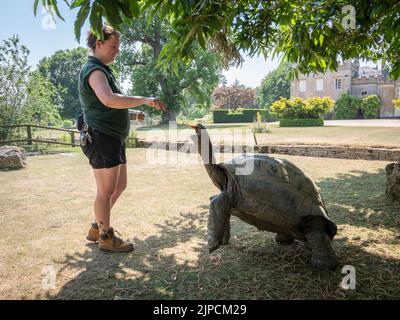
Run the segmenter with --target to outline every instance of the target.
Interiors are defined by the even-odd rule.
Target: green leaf
[[[324,35],[321,33],[319,37],[319,43],[321,47],[322,47],[324,39]]]
[[[50,0],[50,5],[53,7],[51,7],[59,18],[63,21],[65,21],[63,17],[61,15],[58,9],[57,0]]]
[[[103,14],[105,17],[109,25],[110,25],[119,31],[119,27],[122,22],[122,21],[119,10],[115,8],[115,4],[113,5],[110,1],[106,0],[99,0],[99,4],[102,6],[103,10]],[[120,5],[119,1],[117,4]]]
[[[90,2],[89,0],[85,0],[85,2],[78,12],[76,22],[75,20],[74,28],[76,39],[80,43],[81,29],[87,18],[89,14],[90,10]]]
[[[71,3],[70,8],[71,9],[73,9],[81,6],[85,0],[75,0]]]
[[[40,0],[35,0],[34,5],[34,13],[35,17],[37,13],[37,9],[39,1]]]
[[[197,36],[199,43],[202,48],[205,48],[205,41],[203,35],[202,31],[201,33],[200,31]]]
[[[94,1],[92,5],[92,9],[91,10],[89,19],[92,31],[96,36],[99,39],[103,40],[103,34],[102,30],[103,26],[102,15],[102,9],[98,2]]]
[[[140,10],[140,8],[138,2],[135,0],[130,0],[129,3],[129,7],[130,11],[133,16],[139,16]]]

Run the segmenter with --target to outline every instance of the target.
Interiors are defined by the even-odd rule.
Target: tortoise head
[[[197,140],[197,141],[201,141],[202,130],[206,130],[206,128],[200,123],[196,124],[198,125],[191,125],[191,127],[195,130],[196,134],[191,136],[192,140],[198,139]],[[207,132],[205,131],[203,131],[203,134]]]

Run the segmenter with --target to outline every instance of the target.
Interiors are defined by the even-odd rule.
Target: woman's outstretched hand
[[[156,110],[160,110],[167,111],[167,108],[163,102],[158,98],[149,98],[149,102],[148,105],[155,108]]]

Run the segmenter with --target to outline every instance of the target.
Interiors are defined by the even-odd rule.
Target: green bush
[[[309,118],[307,119],[281,119],[280,122],[279,126],[282,127],[311,127],[324,126],[324,120],[321,118]]]
[[[67,143],[71,143],[71,135],[69,133],[65,133],[64,134],[63,133],[59,139],[61,142]]]
[[[362,100],[359,98],[348,94],[344,94],[336,101],[335,110],[335,119],[355,119],[357,116],[361,111],[362,105]]]
[[[377,118],[379,114],[380,104],[380,100],[378,96],[376,95],[371,95],[362,99],[362,109],[364,117],[364,118],[369,119]]]
[[[368,119],[377,118],[379,114],[380,105],[380,101],[378,95],[371,95],[366,97],[362,99],[358,97],[347,94],[343,94],[336,102],[335,111],[335,119],[349,119],[364,118]]]
[[[67,120],[63,120],[63,127],[65,128],[69,128],[73,126],[73,121],[68,119]]]
[[[274,102],[271,106],[271,111],[278,114],[279,118],[284,119],[308,119],[321,118],[332,110],[334,105],[334,101],[328,97],[315,97],[307,99],[304,99],[297,97],[289,99],[283,98],[281,97],[280,99]]]
[[[129,148],[135,148],[137,145],[138,140],[137,135],[137,133],[135,129],[131,128],[129,135],[126,142],[126,147]]]
[[[400,99],[395,99],[392,101],[394,105],[396,108],[400,108]]]

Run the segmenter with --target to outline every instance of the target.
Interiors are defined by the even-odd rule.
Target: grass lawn
[[[387,162],[285,156],[309,174],[322,190],[331,217],[338,225],[338,233],[333,243],[341,265],[351,265],[356,268],[356,290],[345,290],[340,287],[343,275],[340,270],[315,275],[310,268],[310,250],[301,243],[285,246],[275,245],[272,234],[260,231],[236,218],[231,218],[232,230],[232,242],[209,255],[206,246],[206,225],[210,196],[218,192],[200,163],[180,166],[152,164],[147,161],[147,149],[128,149],[128,187],[113,211],[112,224],[123,236],[133,239],[136,250],[128,254],[113,254],[100,252],[95,244],[85,241],[86,233],[93,219],[92,204],[95,193],[95,183],[87,161],[81,153],[29,157],[27,168],[17,171],[0,171],[0,221],[3,229],[0,241],[0,299],[264,299],[375,299],[400,298],[400,204],[389,201],[384,194],[385,182],[384,167]],[[56,272],[55,288],[46,288],[46,267]],[[168,152],[171,157],[178,156],[173,152]]]
[[[364,147],[366,146],[400,148],[400,127],[339,127],[335,126],[315,127],[280,128],[275,124],[270,124],[270,133],[257,133],[256,136],[258,144],[298,144],[321,145],[332,145],[359,146]],[[254,124],[229,124],[215,125],[207,125],[213,143],[222,143],[222,141],[232,141],[232,133],[250,130]],[[168,126],[153,128],[138,128],[137,133],[139,138],[149,140],[159,139],[164,140],[168,139]],[[171,139],[181,141],[190,141],[190,136],[195,132],[189,126],[178,126],[177,134],[171,131]],[[254,139],[251,132],[250,141],[254,144]]]

